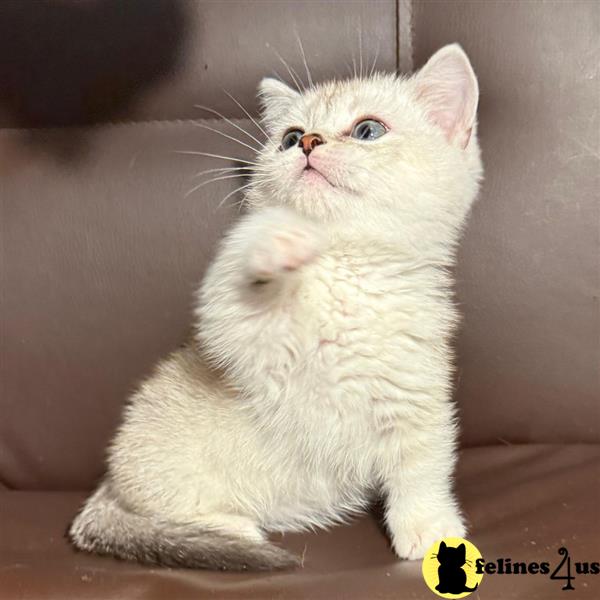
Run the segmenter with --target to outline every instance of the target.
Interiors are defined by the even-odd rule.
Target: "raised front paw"
[[[315,225],[289,211],[272,211],[265,219],[257,233],[257,238],[252,242],[248,258],[248,269],[252,281],[267,282],[286,272],[294,271],[312,261],[320,252],[323,242],[323,237]]]
[[[422,559],[429,548],[437,541],[447,537],[455,537],[464,538],[466,534],[466,527],[460,514],[454,509],[448,509],[446,512],[440,513],[426,521],[408,521],[401,527],[392,532],[392,544],[396,553],[400,558],[410,560]]]

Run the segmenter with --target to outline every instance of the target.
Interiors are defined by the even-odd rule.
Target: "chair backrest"
[[[128,393],[159,358],[185,340],[191,316],[191,296],[225,227],[237,216],[235,204],[218,205],[240,183],[224,179],[187,196],[197,171],[228,165],[227,161],[173,152],[198,151],[244,158],[252,151],[194,125],[192,118],[209,117],[204,123],[220,130],[230,125],[193,105],[209,105],[246,128],[254,126],[221,88],[228,90],[255,116],[255,87],[260,78],[275,72],[289,76],[277,53],[302,77],[305,71],[295,32],[300,36],[314,79],[344,75],[353,62],[370,66],[378,51],[377,67],[386,70],[417,68],[441,45],[459,40],[471,57],[481,84],[480,131],[487,177],[461,248],[457,291],[465,321],[458,342],[458,398],[463,416],[463,443],[598,441],[598,364],[598,106],[597,102],[598,4],[589,2],[556,3],[356,1],[130,2],[132,14],[112,10],[115,0],[91,3],[60,2],[42,20],[26,2],[0,5],[0,54],[15,56],[13,67],[0,63],[0,183],[2,253],[0,289],[0,484],[13,488],[64,489],[89,487],[102,472],[103,453]],[[1,36],[3,27],[21,31],[22,36]],[[15,76],[15,65],[33,77]]]

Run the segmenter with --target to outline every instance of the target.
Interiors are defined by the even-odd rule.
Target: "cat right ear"
[[[272,78],[263,78],[258,87],[258,95],[260,103],[263,109],[263,117],[268,126],[272,126],[283,118],[293,101],[300,97],[299,93],[280,80]]]
[[[464,149],[468,144],[475,122],[479,96],[478,82],[467,55],[458,44],[450,44],[437,51],[415,76],[418,98],[425,104],[429,119],[441,128],[449,142],[458,145]]]

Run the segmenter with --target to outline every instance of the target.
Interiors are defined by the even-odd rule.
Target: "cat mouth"
[[[309,164],[307,164],[302,171],[301,175],[304,179],[316,181],[323,181],[331,187],[336,187],[324,174]]]

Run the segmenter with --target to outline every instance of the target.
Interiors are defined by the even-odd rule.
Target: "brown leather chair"
[[[241,182],[224,179],[185,195],[198,182],[194,173],[233,162],[175,151],[199,151],[240,158],[251,156],[250,149],[195,125],[195,120],[230,134],[236,133],[225,117],[258,134],[244,111],[221,90],[226,89],[256,115],[255,87],[260,78],[275,71],[287,76],[277,52],[300,74],[304,69],[293,31],[299,32],[315,80],[346,73],[353,59],[388,70],[417,69],[440,45],[460,41],[472,60],[481,85],[480,132],[487,177],[459,253],[458,296],[465,320],[458,341],[457,397],[462,415],[462,450],[457,476],[457,489],[471,526],[470,537],[486,559],[559,563],[558,549],[565,546],[571,555],[574,591],[561,591],[566,582],[543,575],[485,575],[476,597],[504,599],[600,598],[600,576],[575,574],[575,561],[600,561],[600,475],[598,105],[600,2],[425,1],[279,1],[55,0],[48,2],[7,1],[0,4],[0,186],[1,208],[0,599],[234,598],[397,599],[434,598],[423,582],[420,563],[396,561],[374,516],[326,532],[286,536],[281,543],[305,556],[304,569],[273,574],[239,574],[162,570],[74,552],[63,536],[68,523],[103,470],[103,454],[127,395],[159,358],[185,340],[191,317],[191,296],[224,229],[237,215],[236,195],[221,206],[221,200]],[[197,103],[216,108],[224,118],[194,108]]]

